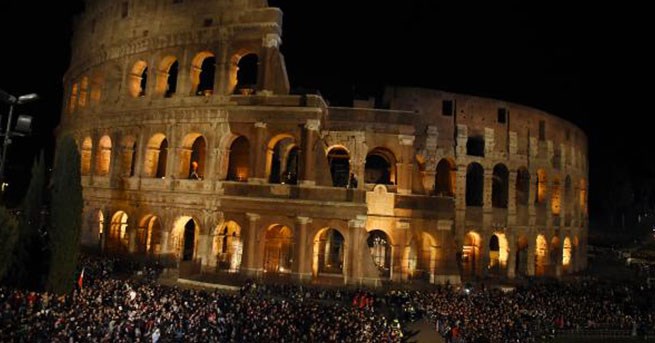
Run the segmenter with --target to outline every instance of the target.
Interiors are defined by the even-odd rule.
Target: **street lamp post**
[[[39,96],[35,93],[28,94],[17,97],[9,94],[0,88],[0,101],[1,101],[9,105],[9,109],[8,118],[3,140],[2,153],[0,160],[0,190],[4,192],[5,184],[5,176],[4,174],[7,150],[13,136],[24,136],[25,133],[29,133],[31,122],[31,117],[22,115],[19,116],[16,129],[17,132],[12,132],[11,128],[14,106],[28,103],[33,101],[38,100]]]

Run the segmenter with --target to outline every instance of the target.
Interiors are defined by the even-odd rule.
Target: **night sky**
[[[591,152],[591,215],[614,183],[627,178],[636,183],[655,176],[655,158],[650,140],[648,95],[649,69],[645,68],[648,57],[645,51],[653,39],[648,37],[646,9],[596,3],[592,7],[573,7],[569,4],[520,2],[515,4],[469,4],[460,2],[446,3],[430,0],[411,0],[388,2],[354,1],[271,1],[270,5],[282,8],[285,15],[282,51],[285,57],[292,88],[318,89],[332,105],[349,105],[353,97],[378,96],[385,84],[426,87],[508,100],[539,108],[574,122],[588,133]],[[19,112],[28,112],[37,118],[34,137],[14,139],[8,158],[8,174],[16,192],[24,186],[31,161],[38,150],[53,148],[52,131],[59,121],[62,89],[61,79],[68,66],[71,17],[82,9],[82,1],[74,0],[49,5],[57,8],[45,10],[25,0],[4,0],[0,15],[0,32],[4,33],[0,50],[0,88],[16,95],[37,92],[43,98],[37,105],[21,106]],[[7,107],[0,104],[0,114],[6,115]]]

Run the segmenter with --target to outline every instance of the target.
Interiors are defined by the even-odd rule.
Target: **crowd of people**
[[[263,287],[250,284],[240,292],[232,294],[163,286],[147,277],[125,279],[111,277],[112,263],[97,262],[93,265],[86,265],[84,286],[69,295],[57,297],[47,293],[26,292],[0,288],[0,342],[79,342],[83,341],[114,342],[303,342],[401,342],[401,329],[366,306],[355,306],[330,299],[336,299],[335,293],[330,291],[330,298],[315,301],[316,289],[301,291],[297,288],[289,288],[280,293],[271,294]],[[290,295],[310,294],[304,301],[298,301]],[[150,273],[139,271],[146,276]]]
[[[556,334],[562,330],[602,329],[652,330],[655,324],[654,305],[651,288],[645,284],[619,284],[588,279],[569,283],[533,283],[508,291],[490,287],[468,288],[444,286],[421,291],[394,290],[379,294],[371,290],[312,287],[293,285],[265,285],[249,282],[242,287],[240,292],[223,293],[164,286],[157,282],[158,268],[135,268],[111,259],[86,259],[82,262],[85,271],[84,286],[65,296],[0,288],[0,341],[19,342],[109,341],[114,342],[212,342],[399,342],[403,340],[403,332],[395,319],[404,315],[414,320],[419,312],[450,342],[534,342]]]

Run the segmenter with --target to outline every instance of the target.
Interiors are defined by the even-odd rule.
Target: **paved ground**
[[[440,343],[444,342],[443,338],[435,331],[427,321],[423,320],[419,320],[408,325],[408,329],[411,333],[409,338],[408,336],[407,342],[426,343]],[[416,334],[412,335],[413,332],[416,332]]]

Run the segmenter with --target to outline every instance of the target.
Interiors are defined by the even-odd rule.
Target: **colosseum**
[[[560,276],[586,268],[588,170],[586,135],[579,128],[550,114],[515,103],[429,89],[388,87],[380,101],[355,100],[353,107],[332,107],[318,94],[291,92],[281,47],[282,11],[263,0],[87,0],[85,11],[75,22],[71,63],[64,77],[65,95],[58,135],[72,135],[79,144],[85,204],[81,244],[108,254],[125,254],[173,262],[181,276],[210,275],[226,278],[283,277],[294,281],[324,284],[453,283],[484,277]]]

